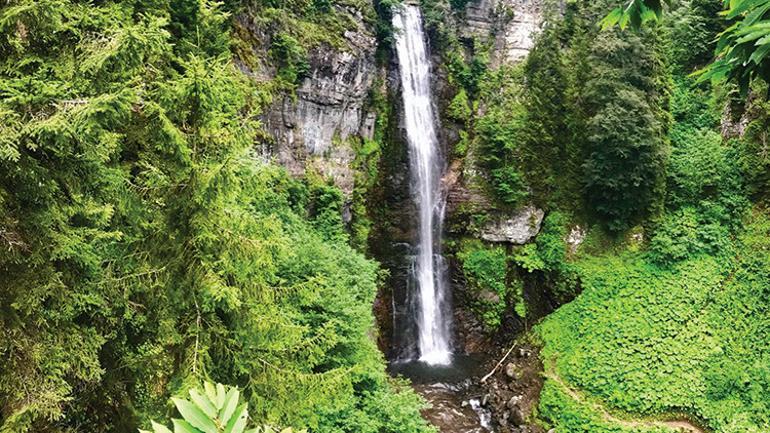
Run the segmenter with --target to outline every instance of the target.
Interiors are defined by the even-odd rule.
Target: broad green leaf
[[[211,383],[207,381],[205,382],[204,383],[204,389],[206,394],[210,401],[211,401],[216,404],[216,397],[217,395],[215,386]]]
[[[217,383],[216,387],[217,391],[217,397],[216,404],[217,408],[221,408],[223,406],[225,397],[226,395],[226,390],[223,384]]]
[[[213,419],[217,417],[217,410],[209,399],[205,396],[201,394],[195,389],[190,389],[189,393],[193,402],[210,418]]]
[[[629,13],[623,13],[619,20],[618,24],[621,29],[625,29],[627,26],[631,17]]]
[[[239,392],[237,388],[233,387],[227,394],[223,407],[221,409],[219,417],[222,423],[227,424],[234,412],[237,407],[239,399]]]
[[[204,433],[217,433],[217,428],[213,420],[206,415],[203,411],[189,401],[177,398],[171,398],[180,413],[187,422]]]
[[[165,426],[161,424],[151,421],[151,424],[155,433],[172,433],[170,429],[169,429]]]
[[[602,30],[605,30],[616,25],[621,18],[623,14],[623,10],[619,7],[612,10],[608,15],[603,18],[601,22],[601,26]]]
[[[184,420],[176,419],[171,419],[174,426],[174,433],[201,433],[200,431],[191,425],[191,424]]]
[[[768,53],[770,53],[770,45],[763,45],[757,48],[752,54],[749,60],[755,63],[755,64],[759,64],[762,60],[764,60]]]
[[[236,409],[234,416],[230,420],[225,428],[224,433],[242,433],[245,428],[248,417],[247,406],[246,402]]]

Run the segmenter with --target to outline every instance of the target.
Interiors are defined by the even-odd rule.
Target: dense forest
[[[404,5],[394,0],[5,0],[0,7],[0,432],[121,432],[190,433],[300,431],[331,433],[428,433],[442,430],[421,417],[430,406],[405,377],[386,372],[396,282],[403,267],[393,256],[413,225],[403,166],[405,155],[392,17]],[[493,410],[495,432],[657,433],[672,432],[758,433],[770,431],[770,212],[769,90],[770,1],[636,0],[622,5],[612,0],[421,0],[419,4],[428,37],[448,200],[443,250],[449,263],[457,340],[471,341],[469,326],[484,337],[478,353],[496,354],[517,343],[538,348],[537,402],[516,422]],[[499,53],[506,28],[521,23],[521,4],[532,6],[538,18],[526,55],[512,60]],[[491,239],[489,226],[532,208],[523,218],[532,235],[520,242]],[[480,33],[468,24],[480,8],[489,8],[490,25]],[[335,105],[359,105],[326,134]],[[280,140],[304,134],[301,157]],[[314,85],[333,102],[307,102]],[[290,120],[285,107],[304,107]],[[314,115],[321,126],[308,130]]]

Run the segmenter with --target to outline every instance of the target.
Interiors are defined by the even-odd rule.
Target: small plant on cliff
[[[286,84],[291,87],[298,84],[306,75],[310,68],[307,51],[294,37],[284,33],[278,33],[274,38],[270,50],[270,55],[279,67],[278,74],[278,78]]]
[[[457,256],[462,263],[462,268],[468,289],[473,297],[471,304],[472,308],[488,329],[495,329],[499,327],[503,316],[507,308],[507,302],[509,291],[506,283],[507,263],[508,257],[505,248],[498,246],[487,246],[476,240],[462,242],[461,250]]]

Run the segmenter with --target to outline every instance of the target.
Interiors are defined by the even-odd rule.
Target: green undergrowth
[[[472,300],[470,301],[472,309],[488,329],[495,329],[499,327],[504,314],[510,303],[517,304],[517,295],[520,294],[507,279],[509,257],[505,247],[498,245],[486,245],[476,239],[462,241],[457,257],[461,264],[463,275],[466,281],[466,288],[471,292]]]
[[[674,413],[686,413],[717,433],[759,433],[770,428],[770,264],[769,246],[770,220],[758,211],[736,241],[734,258],[717,257],[701,254],[669,267],[661,267],[645,259],[644,254],[634,253],[586,258],[576,263],[584,291],[573,302],[562,307],[536,328],[544,343],[541,355],[565,381],[604,403],[610,409],[646,416],[661,416]],[[540,405],[541,415],[561,432],[602,431],[582,428],[553,408],[569,408],[562,395],[551,384],[546,386]]]
[[[573,433],[581,432],[590,433],[672,433],[677,430],[659,426],[651,426],[644,424],[636,425],[622,424],[608,418],[591,404],[579,401],[560,385],[553,380],[547,380],[541,392],[541,402],[539,408],[539,415],[553,424],[558,426],[558,431]]]

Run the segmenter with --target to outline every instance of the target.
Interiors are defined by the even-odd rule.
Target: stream
[[[452,364],[445,366],[434,366],[420,361],[404,362],[392,362],[389,366],[389,372],[393,375],[401,375],[410,379],[416,392],[432,406],[422,412],[423,417],[438,428],[441,433],[484,433],[493,432],[491,412],[484,405],[484,390],[477,384],[483,359],[476,357],[455,355]]]

